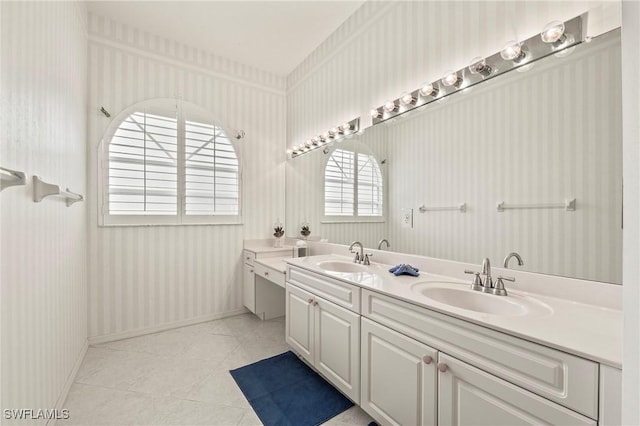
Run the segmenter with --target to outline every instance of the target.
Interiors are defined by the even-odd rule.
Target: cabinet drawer
[[[362,314],[367,317],[426,344],[434,347],[472,365],[592,418],[597,420],[598,394],[598,364],[572,355],[445,315],[441,314],[367,290],[363,290]]]
[[[284,288],[285,284],[285,274],[281,272],[263,265],[255,261],[254,267],[254,271],[257,278],[259,276],[266,279],[278,285],[279,286]]]
[[[513,425],[597,425],[596,421],[581,415],[550,401],[440,352],[438,359],[440,371],[438,377],[438,424],[468,426],[496,424]]]
[[[249,264],[253,266],[254,265],[255,257],[256,257],[255,253],[247,250],[244,250],[243,253],[243,262]]]
[[[355,286],[302,269],[290,267],[288,281],[327,300],[357,313],[360,313],[360,288]]]

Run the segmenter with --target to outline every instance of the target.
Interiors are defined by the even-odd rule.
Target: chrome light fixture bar
[[[586,34],[587,20],[588,14],[586,13],[564,22],[555,21],[546,25],[542,32],[522,41],[515,40],[507,43],[501,51],[485,58],[477,57],[472,60],[469,66],[457,71],[448,71],[440,78],[432,82],[426,82],[418,89],[403,94],[395,100],[387,100],[385,104],[371,110],[371,117],[373,126],[428,104],[505,73],[524,66],[550,55],[559,53],[584,41]]]
[[[305,142],[294,146],[286,150],[287,158],[295,158],[299,156],[315,150],[315,149],[328,146],[345,138],[350,138],[360,130],[360,118],[358,117],[332,129]]]

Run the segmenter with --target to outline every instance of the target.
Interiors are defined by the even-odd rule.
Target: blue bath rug
[[[311,426],[323,423],[349,408],[354,404],[297,357],[292,351],[287,352],[231,371],[230,373],[244,394],[262,423],[266,426]]]

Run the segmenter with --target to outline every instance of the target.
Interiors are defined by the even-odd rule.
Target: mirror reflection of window
[[[335,149],[331,154],[325,168],[324,179],[324,196],[325,216],[356,217],[381,217],[383,213],[383,183],[382,176],[378,162],[373,155],[355,150],[341,149]]]

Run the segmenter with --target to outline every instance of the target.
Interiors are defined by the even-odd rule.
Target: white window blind
[[[383,190],[382,177],[378,163],[374,157],[366,154],[358,153],[357,156],[358,171],[357,175],[358,179],[358,216],[382,216],[383,212]]]
[[[103,192],[106,201],[104,223],[110,224],[199,223],[235,223],[240,214],[240,172],[239,161],[232,142],[221,127],[214,124],[200,111],[183,110],[174,104],[173,108],[159,106],[151,110],[143,108],[127,115],[117,126],[108,145],[107,162],[104,168],[108,177]]]
[[[337,149],[336,148],[331,155],[325,169],[325,216],[352,216],[354,211],[355,164],[355,152]]]
[[[383,184],[382,175],[377,160],[371,155],[345,149],[335,149],[330,157],[325,168],[325,216],[353,217],[358,216],[378,217],[383,215]]]
[[[109,145],[108,165],[109,181],[108,195],[109,199],[109,215],[158,215],[177,214],[177,118],[168,117],[139,112],[135,112],[127,117],[117,129]]]
[[[239,185],[239,165],[233,146],[221,128],[211,125],[187,121],[185,125],[185,147],[186,215],[237,215],[239,211],[238,189]]]

